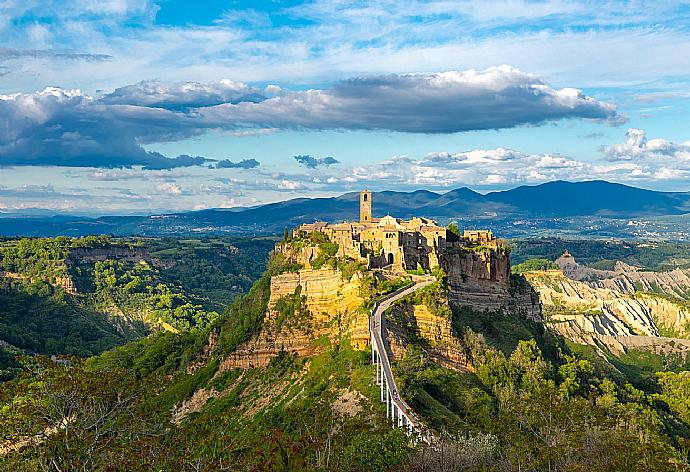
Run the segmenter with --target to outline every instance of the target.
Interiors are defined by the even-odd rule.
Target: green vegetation
[[[612,367],[599,359],[595,364],[545,333],[541,325],[515,316],[455,309],[456,326],[462,326],[462,342],[466,354],[477,373],[454,372],[436,365],[418,346],[410,345],[403,360],[396,363],[396,370],[404,396],[415,410],[445,438],[445,451],[427,451],[414,457],[412,461],[451,463],[467,462],[474,465],[467,470],[652,470],[679,470],[687,467],[688,422],[682,418],[687,412],[688,383],[685,374],[660,374],[659,388],[669,397],[634,388],[620,372],[611,380],[607,374]],[[467,451],[467,442],[474,445],[474,455]]]
[[[216,350],[219,355],[227,355],[241,344],[260,332],[270,297],[270,276],[266,274],[256,282],[247,295],[239,297],[228,307],[223,315],[215,321],[212,329],[218,333],[218,341]]]
[[[318,256],[311,262],[312,269],[318,269],[322,267],[327,264],[334,268],[337,266],[338,261],[336,256],[339,248],[339,246],[337,243],[327,242],[322,242],[318,244],[319,252]]]
[[[163,283],[170,286],[183,287],[185,292],[193,299],[195,304],[200,304],[208,311],[222,311],[237,295],[247,292],[264,271],[269,253],[277,242],[275,238],[252,238],[226,237],[224,238],[182,239],[170,238],[148,239],[144,242],[153,258],[159,259],[162,263],[158,269]]]
[[[455,223],[450,223],[447,228],[448,230],[449,231],[454,234],[461,238],[463,237],[462,231],[461,231]]]
[[[50,355],[57,354],[69,354],[87,357],[99,353],[112,347],[138,337],[140,332],[146,332],[144,325],[134,323],[119,330],[117,325],[111,323],[106,315],[85,308],[66,295],[62,289],[39,281],[29,284],[16,280],[4,281],[0,286],[0,339],[18,349],[11,350],[0,346],[0,370],[16,369],[17,364],[13,357],[20,351]]]
[[[2,438],[39,432],[60,421],[60,415],[68,406],[83,412],[67,428],[27,447],[21,452],[0,456],[0,469],[32,470],[50,462],[62,470],[193,470],[313,470],[376,471],[399,470],[407,464],[412,448],[404,432],[390,428],[384,420],[384,410],[377,400],[377,387],[371,384],[372,370],[365,353],[356,352],[346,342],[306,361],[286,354],[277,356],[266,369],[250,369],[242,372],[230,371],[214,378],[218,366],[214,361],[190,374],[181,372],[169,377],[151,374],[142,380],[126,369],[90,370],[78,364],[68,369],[43,365],[37,377],[24,377],[0,390],[0,402],[8,398],[23,399],[13,410],[0,407]],[[200,388],[219,388],[201,411],[191,413],[179,424],[169,424],[170,407]],[[362,412],[352,416],[335,411],[330,405],[351,388],[362,396],[356,407]],[[253,405],[271,405],[252,413]]]
[[[0,269],[8,275],[0,278],[0,380],[8,379],[18,372],[19,365],[14,358],[21,353],[52,355],[66,354],[87,357],[148,334],[160,325],[179,330],[204,330],[220,315],[212,308],[223,310],[236,295],[246,290],[260,274],[275,240],[266,238],[156,239],[115,239],[104,236],[81,238],[33,238],[5,239],[0,242]]]
[[[534,258],[513,266],[511,268],[511,272],[514,274],[523,274],[524,272],[535,271],[550,270],[555,269],[559,269],[559,266],[551,260],[542,258]]]
[[[304,331],[308,331],[313,317],[306,304],[306,296],[301,295],[302,287],[298,285],[293,294],[286,295],[278,299],[275,303],[275,309],[278,313],[275,322],[275,332],[279,334],[284,327],[290,330],[293,328],[298,327]]]
[[[415,305],[425,305],[433,315],[446,318],[451,318],[451,310],[447,302],[446,292],[447,292],[445,277],[442,276],[434,282],[425,287],[410,294],[396,303],[401,303]]]
[[[425,340],[411,335],[404,358],[393,363],[401,394],[441,442],[431,447],[420,441],[416,443],[386,422],[368,351],[354,351],[346,337],[339,341],[319,340],[320,352],[303,359],[282,350],[263,368],[235,369],[232,354],[240,345],[260,335],[270,295],[270,276],[300,269],[279,254],[270,259],[267,270],[246,294],[235,298],[219,316],[177,333],[160,332],[109,350],[86,361],[71,359],[71,366],[30,355],[21,360],[25,368],[16,380],[0,385],[0,448],[6,440],[26,440],[24,450],[0,455],[0,470],[309,470],[378,471],[467,470],[687,470],[690,447],[690,378],[683,357],[652,355],[631,350],[618,358],[605,358],[592,347],[572,344],[546,330],[543,324],[505,312],[478,312],[468,307],[448,306],[445,276],[437,271],[438,281],[399,302],[404,311],[422,303],[435,315],[449,318],[469,368],[456,372],[431,361]],[[80,286],[92,285],[94,294],[109,296],[121,307],[141,297],[170,297],[207,311],[209,305],[197,301],[211,293],[177,287],[155,264],[112,260],[82,268]],[[275,332],[308,322],[309,315],[301,287],[277,301]],[[409,276],[390,280],[366,271],[361,282],[362,297],[372,301],[409,283]],[[41,295],[68,303],[84,303],[43,282]],[[328,241],[314,241],[329,265],[337,253]],[[511,289],[522,290],[523,276],[513,275]],[[306,242],[294,237],[287,244]]]
[[[644,242],[613,240],[567,239],[553,237],[543,238],[516,239],[510,241],[512,248],[511,259],[514,264],[519,264],[530,259],[543,258],[550,260],[555,260],[567,250],[575,257],[578,262],[598,269],[611,270],[617,260],[631,265],[654,271],[664,271],[676,268],[690,268],[690,244],[679,242]]]

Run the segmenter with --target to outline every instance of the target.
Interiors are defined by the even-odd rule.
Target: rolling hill
[[[375,215],[393,214],[397,217],[425,216],[443,221],[456,218],[496,217],[501,219],[520,218],[550,218],[588,216],[627,218],[679,215],[690,212],[690,194],[678,192],[659,192],[603,181],[574,182],[555,181],[533,186],[522,186],[509,190],[480,194],[468,188],[459,188],[443,193],[421,190],[410,192],[385,191],[373,193],[373,210]],[[332,222],[358,218],[358,192],[351,192],[336,197],[324,198],[300,198],[248,208],[216,209],[148,216],[108,216],[97,218],[58,216],[10,217],[0,218],[0,234],[9,235],[55,236],[60,235],[76,236],[88,234],[149,235],[202,233],[255,233],[280,232],[282,228],[320,219]]]

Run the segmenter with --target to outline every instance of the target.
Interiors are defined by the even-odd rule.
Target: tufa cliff
[[[281,351],[307,356],[319,353],[327,346],[327,342],[335,343],[347,338],[356,349],[366,349],[370,341],[368,322],[371,305],[376,298],[409,280],[410,275],[392,274],[382,270],[370,270],[356,260],[342,257],[338,245],[321,234],[313,232],[276,245],[271,264],[281,266],[270,279],[270,293],[260,333],[229,354],[221,365],[221,370],[264,366]],[[434,294],[424,299],[410,299],[393,307],[390,314],[390,345],[393,355],[400,357],[409,342],[421,343],[430,355],[443,364],[460,369],[466,368],[466,361],[452,326],[450,303],[482,311],[502,310],[540,320],[540,307],[538,299],[527,287],[519,290],[511,283],[509,253],[501,248],[488,248],[480,250],[465,250],[457,247],[442,253],[440,265],[447,275],[443,287],[436,286]]]
[[[449,251],[443,254],[440,259],[441,266],[447,275],[449,290],[449,301],[460,306],[467,306],[479,311],[495,311],[502,310],[508,313],[525,316],[537,320],[541,319],[539,299],[527,286],[515,286],[511,277],[509,251],[502,249],[476,251],[470,249]]]
[[[328,267],[317,269],[300,269],[296,271],[273,276],[270,281],[270,296],[262,330],[258,337],[242,345],[223,362],[221,369],[225,370],[237,367],[245,368],[263,366],[267,365],[272,357],[283,351],[305,356],[316,354],[325,346],[316,341],[324,337],[335,342],[348,335],[353,346],[363,350],[369,343],[368,311],[360,309],[364,302],[361,293],[362,274],[356,272],[349,280],[345,280],[340,270]]]

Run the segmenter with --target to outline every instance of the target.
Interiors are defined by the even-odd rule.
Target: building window
[[[368,201],[368,195],[366,194],[364,194],[363,199],[365,202]]]

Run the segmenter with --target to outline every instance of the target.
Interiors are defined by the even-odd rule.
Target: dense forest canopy
[[[18,366],[14,358],[17,354],[28,353],[51,355],[67,354],[87,357],[161,329],[180,331],[205,328],[240,294],[246,292],[261,274],[275,240],[270,238],[207,238],[201,239],[113,238],[106,236],[89,236],[81,238],[3,238],[0,244],[0,378],[9,378],[17,372]]]

